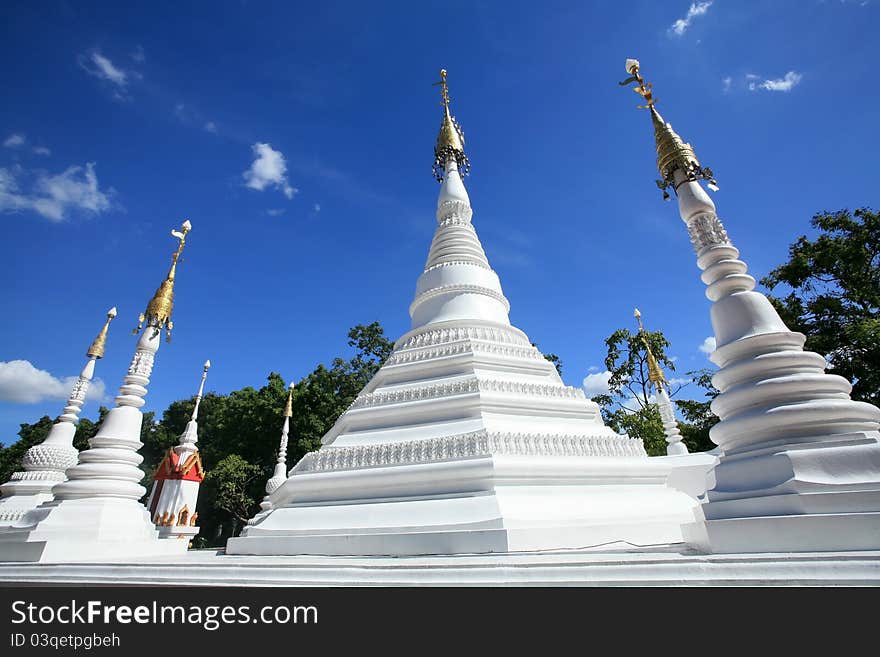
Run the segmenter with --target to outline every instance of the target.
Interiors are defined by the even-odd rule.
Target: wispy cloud
[[[722,79],[722,89],[724,93],[729,93],[733,80],[731,76],[729,76]]]
[[[144,49],[141,45],[137,45],[133,51],[130,54],[131,59],[137,63],[144,63],[146,58]]]
[[[106,211],[111,207],[111,199],[115,192],[112,188],[101,191],[95,170],[95,162],[89,162],[82,166],[71,166],[61,173],[53,175],[41,170],[26,171],[20,167],[9,169],[0,167],[0,212],[11,213],[26,211],[33,211],[52,221],[58,222],[66,218],[71,211],[81,211],[96,214]],[[22,178],[34,178],[29,192],[21,192],[21,182]]]
[[[685,16],[676,20],[669,29],[670,34],[677,36],[682,36],[691,25],[694,19],[698,17],[706,14],[713,3],[713,0],[707,0],[702,2],[693,2],[690,6]]]
[[[698,350],[703,353],[708,355],[715,351],[716,347],[716,339],[713,335],[705,338],[703,342],[698,346]]]
[[[313,212],[316,214],[321,212],[321,208],[320,204],[316,203],[313,206]]]
[[[18,148],[24,145],[26,140],[24,135],[18,133],[14,133],[9,135],[3,143],[3,146],[7,148]]]
[[[214,134],[218,134],[218,129],[216,123],[212,121],[208,121],[204,124],[203,128],[205,131]]]
[[[285,208],[271,208],[266,210],[266,214],[273,217],[282,216],[285,212]]]
[[[112,61],[98,50],[98,48],[78,56],[79,66],[90,75],[107,83],[112,90],[114,99],[125,101],[131,99],[128,92],[131,79],[141,79],[142,75],[138,71],[123,68]]]
[[[0,361],[0,401],[29,404],[37,403],[46,400],[67,400],[78,377],[73,376],[58,378],[45,370],[38,369],[27,360],[14,360],[6,362]],[[100,379],[94,379],[87,393],[86,400],[103,400],[105,393],[105,383]]]
[[[51,150],[44,146],[37,146],[33,148],[34,154],[43,156],[47,156],[51,155]]]
[[[782,92],[789,92],[802,81],[803,75],[794,71],[788,71],[782,78],[770,79],[766,79],[759,83],[756,78],[752,78],[748,85],[750,91],[762,90]]]
[[[255,158],[250,167],[242,175],[245,180],[245,185],[251,189],[262,191],[271,186],[281,191],[288,199],[292,199],[298,190],[290,185],[286,175],[287,167],[284,155],[279,151],[272,148],[269,143],[253,143],[252,150]]]

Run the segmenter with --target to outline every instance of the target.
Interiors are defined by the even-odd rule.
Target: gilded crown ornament
[[[662,370],[652,351],[649,343],[647,339],[647,335],[642,323],[640,311],[636,307],[634,310],[634,317],[637,319],[639,327],[639,334],[645,347],[649,373],[649,380],[657,387],[666,383],[666,380]]]
[[[107,318],[103,327],[95,339],[90,346],[86,354],[90,358],[100,359],[104,356],[105,346],[110,322],[116,317],[117,311],[115,306],[107,311]]]
[[[184,220],[180,230],[171,230],[171,234],[179,240],[178,247],[172,258],[172,263],[166,278],[161,284],[147,306],[146,312],[139,315],[139,323],[132,333],[137,334],[146,321],[146,325],[154,327],[157,332],[166,329],[166,341],[170,342],[173,325],[171,318],[173,307],[173,297],[176,268],[181,254],[185,245],[186,234],[193,228],[189,220]]]
[[[295,384],[290,382],[289,387],[289,392],[284,411],[283,417],[292,417],[292,398],[294,390]]]
[[[719,190],[711,168],[701,166],[691,145],[682,140],[669,123],[665,122],[655,107],[656,100],[653,96],[652,84],[645,81],[639,72],[640,65],[637,59],[626,59],[626,70],[632,76],[619,83],[622,87],[634,82],[633,90],[644,98],[646,105],[638,105],[638,109],[646,109],[650,111],[654,128],[657,153],[657,164],[661,179],[655,182],[662,191],[664,200],[669,200],[670,196],[667,190],[670,186],[675,190],[679,185],[675,183],[674,172],[679,169],[685,174],[687,181],[706,180],[710,189],[714,191]]]
[[[441,86],[441,104],[444,109],[444,113],[436,145],[434,150],[435,156],[433,167],[433,173],[438,182],[443,182],[446,163],[450,158],[455,158],[461,176],[469,175],[470,163],[464,151],[464,145],[465,141],[462,129],[454,117],[450,115],[449,105],[450,99],[446,80],[447,72],[444,68],[440,72],[441,80],[433,84]]]

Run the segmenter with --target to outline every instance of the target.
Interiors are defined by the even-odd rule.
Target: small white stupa
[[[63,412],[42,442],[29,448],[22,459],[22,471],[15,472],[9,481],[0,486],[3,496],[0,500],[0,527],[11,525],[32,509],[52,499],[52,486],[66,479],[64,471],[76,464],[79,451],[73,446],[79,414],[94,374],[96,360],[103,357],[109,325],[117,313],[115,306],[107,312],[107,318],[103,327],[87,351],[88,360],[75,383]]]
[[[202,376],[191,417],[181,435],[177,446],[170,448],[154,473],[154,482],[147,504],[150,514],[159,531],[159,538],[170,538],[191,539],[199,533],[199,528],[196,524],[198,515],[196,508],[200,485],[204,479],[205,473],[197,446],[198,432],[197,416],[208,371],[211,365],[209,360],[204,363]]]
[[[641,440],[620,436],[603,424],[597,404],[586,398],[582,389],[565,386],[554,367],[508,319],[509,304],[472,225],[470,201],[461,176],[469,167],[462,133],[450,113],[445,74],[442,70],[443,116],[435,153],[435,174],[442,183],[437,204],[437,228],[410,309],[413,328],[396,342],[392,355],[323,438],[321,449],[300,459],[283,483],[271,491],[259,517],[227,544],[226,554],[320,554],[383,555],[500,552],[584,547],[620,541],[641,545],[682,542],[680,524],[692,518],[696,499],[666,485],[671,463],[647,457]]]
[[[674,413],[674,409],[667,388],[668,384],[664,374],[652,351],[643,326],[640,312],[637,307],[633,312],[639,326],[639,334],[645,347],[648,366],[648,377],[655,390],[656,398],[667,444],[667,455],[681,455],[688,454],[687,446],[682,442],[682,437]]]
[[[717,215],[714,204],[698,181],[702,179],[718,190],[711,170],[700,165],[690,144],[684,142],[656,111],[650,85],[640,76],[638,60],[627,60],[626,68],[639,93],[645,98],[654,127],[661,190],[672,186],[677,196],[680,215],[687,227],[711,305],[711,318],[717,347],[710,357],[719,367],[712,384],[721,391],[710,407],[720,419],[709,435],[722,448],[707,499],[697,510],[696,521],[683,528],[688,542],[702,550],[721,553],[880,550],[880,408],[850,399],[851,384],[841,376],[826,373],[825,357],[803,350],[805,335],[789,330],[767,298],[754,290],[755,282]]]
[[[273,474],[267,481],[265,488],[266,494],[260,505],[261,511],[253,518],[249,520],[248,524],[256,524],[272,507],[270,495],[286,481],[287,477],[286,459],[290,419],[292,415],[292,400],[295,384],[290,382],[288,395],[283,415],[284,418],[280,443],[277,459]]]
[[[86,561],[107,558],[136,558],[180,553],[188,548],[186,541],[160,541],[146,507],[139,501],[147,490],[139,484],[144,474],[138,466],[144,458],[138,453],[143,415],[139,409],[143,406],[155,355],[160,345],[162,329],[170,337],[176,267],[191,225],[187,220],[179,231],[170,231],[179,241],[169,272],[149,303],[135,333],[146,323],[114,407],[105,417],[95,437],[90,440],[90,448],[80,453],[78,464],[65,471],[68,479],[52,488],[54,500],[42,504],[29,512],[11,526],[0,529],[0,561]]]

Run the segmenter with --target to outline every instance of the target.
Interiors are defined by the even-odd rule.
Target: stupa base
[[[641,546],[682,543],[681,524],[692,521],[697,499],[666,485],[671,465],[648,458],[602,458],[493,456],[435,463],[368,468],[357,470],[294,474],[272,495],[273,509],[226,544],[226,554],[253,555],[445,555],[588,548],[619,541]]]
[[[110,558],[133,558],[176,555],[186,551],[188,542],[159,540],[157,531],[145,507],[136,501],[116,498],[84,498],[51,502],[34,509],[13,525],[0,529],[0,561],[53,562],[95,561]]]

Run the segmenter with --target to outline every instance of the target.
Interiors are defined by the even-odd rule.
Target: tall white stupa
[[[719,366],[712,383],[721,391],[710,407],[721,420],[711,429],[710,438],[722,448],[712,486],[694,521],[683,528],[689,543],[704,550],[718,553],[880,550],[880,408],[850,399],[851,384],[844,378],[824,371],[827,366],[824,356],[803,350],[805,335],[789,331],[768,299],[754,290],[755,282],[717,215],[714,204],[698,181],[704,179],[717,191],[712,172],[699,164],[692,147],[681,139],[655,109],[651,86],[640,76],[638,60],[627,60],[626,68],[631,77],[622,84],[636,83],[635,90],[645,98],[654,128],[661,189],[673,188],[678,198],[679,213],[687,227],[711,304],[711,318],[717,346],[709,358]]]
[[[325,436],[320,449],[301,458],[281,485],[270,492],[263,512],[227,543],[226,554],[277,554],[380,555],[477,553],[584,547],[621,541],[641,545],[682,542],[680,524],[692,518],[696,499],[666,485],[671,462],[647,457],[641,440],[618,435],[603,424],[597,405],[585,397],[583,390],[564,385],[555,368],[508,319],[509,304],[471,223],[472,209],[462,178],[468,167],[461,130],[450,113],[445,71],[441,71],[443,119],[435,150],[435,174],[442,183],[437,204],[437,228],[410,307],[412,329],[397,340],[392,355]]]
[[[109,310],[103,327],[87,351],[88,360],[73,387],[63,413],[53,425],[45,439],[27,450],[22,460],[22,471],[15,472],[9,481],[0,486],[3,496],[0,500],[0,527],[10,526],[29,511],[52,498],[52,486],[66,479],[64,471],[76,464],[79,452],[73,445],[79,415],[94,373],[96,361],[104,356],[109,325],[117,313],[115,306]]]
[[[199,533],[199,528],[196,524],[198,515],[196,509],[200,485],[204,479],[205,473],[197,445],[198,435],[198,413],[208,372],[211,364],[209,359],[203,366],[203,370],[191,417],[179,439],[178,445],[170,448],[156,469],[153,486],[147,504],[151,516],[159,531],[159,538],[191,539]]]
[[[176,267],[191,225],[187,220],[179,231],[170,231],[179,241],[169,272],[141,316],[137,331],[146,324],[113,409],[108,412],[88,449],[80,453],[78,463],[66,471],[67,480],[52,487],[54,500],[41,504],[10,526],[0,529],[0,561],[86,561],[107,558],[134,558],[175,554],[186,551],[187,541],[160,541],[147,509],[139,500],[147,490],[139,484],[144,474],[138,466],[144,458],[139,453],[144,400],[163,329],[170,335]]]

